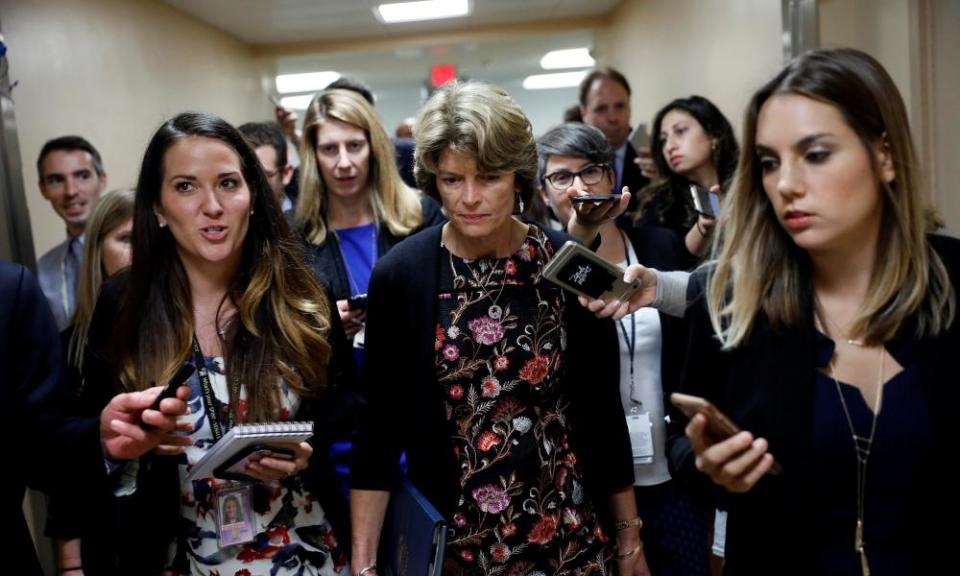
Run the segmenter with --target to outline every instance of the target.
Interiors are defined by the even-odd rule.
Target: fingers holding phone
[[[348,299],[343,299],[336,302],[338,310],[344,330],[348,339],[352,339],[363,326],[365,319],[366,312],[365,308],[361,309],[351,308],[350,303]]]
[[[623,277],[623,281],[628,284],[632,284],[638,280],[641,284],[640,289],[635,292],[626,300],[615,300],[589,299],[583,296],[579,296],[580,303],[599,318],[611,318],[618,320],[644,307],[650,306],[655,301],[658,281],[656,271],[638,264],[626,267]]]
[[[707,431],[707,417],[702,414],[696,414],[684,430],[690,441],[696,456],[695,464],[698,470],[710,477],[713,482],[734,493],[748,492],[763,476],[771,471],[775,460],[768,450],[768,442],[762,438],[754,438],[749,432],[743,431],[715,444]]]

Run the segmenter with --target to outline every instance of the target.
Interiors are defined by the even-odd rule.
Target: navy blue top
[[[912,342],[886,351],[904,368],[899,374],[887,380],[883,389],[880,413],[867,465],[863,540],[873,576],[918,573],[918,560],[925,551],[911,547],[909,513],[917,504],[911,501],[912,495],[922,494],[933,472],[929,467],[933,442],[927,403],[917,377],[918,369],[912,349]],[[857,509],[857,459],[847,420],[837,394],[837,386],[832,377],[817,371],[814,395],[814,494],[818,495],[816,517],[825,519],[815,540],[822,545],[814,551],[818,574],[843,575],[861,575],[859,556],[854,550]],[[866,400],[858,388],[841,382],[840,386],[857,434],[865,438],[870,436],[874,399]],[[829,362],[834,350],[834,342],[817,332],[818,366],[829,373]]]
[[[351,295],[366,294],[370,276],[377,257],[376,225],[373,223],[355,227],[338,229],[336,233],[340,243],[340,248],[346,267]]]

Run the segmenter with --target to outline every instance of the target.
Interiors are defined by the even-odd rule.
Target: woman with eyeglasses
[[[652,146],[653,156],[662,179],[647,186],[638,193],[639,209],[636,214],[636,226],[658,226],[672,230],[681,238],[689,254],[688,263],[695,262],[706,253],[716,219],[697,214],[690,190],[692,184],[721,193],[728,187],[740,152],[730,123],[715,105],[704,97],[694,95],[672,101],[658,112],[653,123]]]
[[[663,374],[669,371],[678,372],[683,364],[683,344],[679,320],[645,307],[619,320],[617,326],[620,357],[620,398],[632,440],[635,497],[643,526],[642,532],[647,560],[654,575],[677,574],[704,575],[709,573],[707,535],[708,510],[694,503],[685,489],[672,480],[667,464]],[[570,203],[570,199],[607,194],[613,185],[613,151],[603,133],[593,126],[581,123],[567,123],[551,129],[538,140],[538,178],[550,197]],[[584,211],[597,209],[589,203],[577,203],[583,210],[571,208],[567,229],[588,243],[599,233],[601,242],[596,254],[624,268],[636,263],[662,272],[682,268],[686,255],[676,235],[659,227],[619,227],[612,218],[584,218]]]

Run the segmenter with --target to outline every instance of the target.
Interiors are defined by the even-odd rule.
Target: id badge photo
[[[248,484],[230,484],[215,490],[215,498],[217,505],[217,523],[218,543],[221,548],[252,541],[255,535],[254,524],[254,515],[252,505],[252,487]]]

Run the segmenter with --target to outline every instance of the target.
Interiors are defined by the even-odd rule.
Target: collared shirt
[[[625,155],[626,154],[627,142],[623,142],[625,143],[614,152],[614,158],[613,162],[616,180],[615,181],[615,186],[612,192],[617,193],[622,189]]]
[[[59,329],[62,330],[68,326],[76,306],[76,292],[79,276],[81,271],[84,235],[74,238],[68,238],[43,255],[38,262],[38,280],[54,315]],[[70,255],[73,259],[72,265]]]

